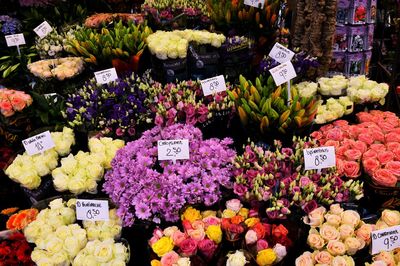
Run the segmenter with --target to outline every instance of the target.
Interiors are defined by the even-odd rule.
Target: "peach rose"
[[[374,141],[374,139],[370,134],[366,133],[362,133],[358,135],[358,140],[363,142],[367,144],[367,145],[371,145]]]
[[[179,231],[174,232],[172,236],[173,243],[177,246],[179,246],[183,240],[187,239],[187,235],[184,233],[178,230]]]
[[[325,251],[315,251],[313,255],[314,255],[314,261],[315,259],[316,263],[326,265],[330,265],[332,261],[333,257],[332,256],[329,252]]]
[[[400,143],[398,142],[389,142],[385,144],[387,145],[386,146],[387,150],[392,151],[396,149],[400,149]]]
[[[344,154],[347,160],[351,161],[355,161],[360,159],[362,155],[361,151],[360,151],[356,149],[350,149],[344,152]]]
[[[355,264],[355,263],[352,257],[348,256],[338,256],[333,258],[331,266],[354,266]]]
[[[320,233],[321,237],[328,241],[331,240],[339,240],[340,238],[340,234],[338,230],[334,227],[328,224],[323,224],[320,228]]]
[[[300,256],[296,259],[295,264],[295,266],[312,266],[314,265],[314,261],[312,255],[312,253],[307,251],[308,252],[305,252]]]
[[[330,207],[330,213],[337,215],[340,215],[344,210],[344,209],[340,207],[340,204],[332,204]]]
[[[381,220],[385,222],[389,227],[400,225],[400,212],[398,211],[390,210],[386,209],[382,212],[381,219]]]
[[[349,178],[354,178],[358,177],[361,173],[360,172],[360,166],[358,162],[350,161],[344,161],[344,166],[343,171],[344,169],[344,174]]]
[[[1,114],[5,116],[5,117],[9,117],[13,115],[14,113],[14,111],[10,102],[6,101],[2,101],[4,102],[0,102],[0,106]]]
[[[335,227],[338,227],[340,225],[341,221],[341,217],[339,215],[331,214],[330,215],[329,213],[325,215],[325,217],[326,223]]]
[[[338,240],[330,240],[327,245],[327,249],[330,254],[334,256],[338,256],[343,255],[346,253],[346,248],[345,244]]]
[[[342,239],[343,240],[353,235],[354,235],[354,227],[351,225],[347,224],[343,224],[339,227],[340,239]]]
[[[352,227],[356,227],[359,224],[360,220],[360,216],[357,211],[351,210],[345,210],[341,215],[342,220],[342,224],[348,224],[354,226]]]
[[[349,237],[345,239],[344,243],[346,246],[347,250],[347,254],[352,255],[354,255],[357,251],[361,249],[365,246],[365,242],[364,241],[359,239],[355,237]]]
[[[323,248],[325,244],[325,240],[317,233],[312,233],[308,235],[307,239],[307,243],[311,248],[319,250]]]
[[[387,187],[395,187],[397,182],[397,178],[390,170],[384,169],[378,169],[373,173],[372,180],[376,185]]]
[[[385,166],[385,170],[386,169],[390,171],[398,178],[400,177],[400,161],[392,161],[388,162]]]
[[[205,236],[205,232],[204,229],[200,228],[197,229],[189,230],[187,232],[189,236],[193,239],[197,241],[199,241],[203,240]]]
[[[338,158],[338,156],[336,156],[336,170],[338,174],[338,175],[342,176],[344,173],[344,162],[343,160]]]
[[[393,160],[395,156],[394,155],[391,151],[379,151],[378,154],[377,159],[378,157],[378,159],[381,164],[385,164]]]
[[[387,132],[391,132],[394,128],[395,127],[391,124],[384,121],[383,121],[379,123],[379,127],[380,127],[382,131]]]
[[[385,137],[384,133],[380,130],[372,130],[370,133],[374,139],[374,140],[379,142],[383,142],[385,141]]]
[[[373,158],[377,158],[377,152],[373,150],[367,150],[363,155],[363,159]]]
[[[339,128],[334,128],[330,130],[329,130],[326,135],[326,137],[327,139],[335,141],[339,141],[343,140],[343,131]]]
[[[371,144],[369,148],[377,152],[378,154],[381,151],[386,151],[386,146],[383,144],[379,143],[377,144]]]
[[[358,229],[357,229],[355,233],[357,237],[358,238],[362,239],[365,243],[369,244],[371,241],[371,233],[374,229],[375,225],[369,224],[364,224]]]
[[[373,261],[384,261],[387,265],[388,266],[396,266],[396,261],[395,263],[394,257],[391,252],[382,251],[377,255],[373,257]]]
[[[381,166],[378,160],[374,158],[368,158],[363,160],[363,166],[365,171],[370,175],[371,175],[377,170],[381,167]]]
[[[12,99],[11,102],[12,105],[14,110],[18,111],[22,111],[26,106],[26,102],[22,99],[18,97],[16,97]]]
[[[304,223],[311,226],[312,227],[317,227],[321,225],[324,220],[324,214],[326,213],[326,209],[323,207],[318,207],[309,213],[308,216],[304,217],[303,219]]]
[[[386,135],[385,137],[386,143],[391,142],[400,142],[400,134],[399,134],[396,132],[391,132],[387,134]]]
[[[337,141],[329,139],[329,140],[325,142],[324,146],[331,146],[335,147],[335,149],[339,148],[340,144],[339,141]]]
[[[356,141],[354,147],[353,145],[353,149],[359,150],[362,153],[366,152],[368,149],[367,145],[364,142],[360,141]]]
[[[400,148],[395,148],[397,149],[392,150],[397,160],[400,160]]]

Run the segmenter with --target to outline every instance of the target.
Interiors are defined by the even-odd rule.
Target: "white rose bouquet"
[[[328,99],[325,105],[321,104],[318,108],[317,115],[314,123],[321,124],[327,123],[340,118],[344,115],[347,115],[352,113],[354,108],[354,104],[350,99],[350,98],[346,96],[343,96],[338,99],[332,98]]]
[[[311,82],[306,81],[299,83],[294,85],[294,86],[297,90],[300,96],[300,98],[307,98],[315,96],[317,92],[318,88],[318,84],[314,82]]]
[[[71,146],[75,144],[75,137],[74,133],[72,129],[67,127],[64,127],[62,132],[51,132],[51,136],[53,141],[55,145],[54,149],[56,150],[59,156],[65,156],[69,154],[71,150]]]
[[[120,238],[122,229],[122,222],[116,213],[116,209],[111,209],[109,212],[109,221],[83,221],[83,226],[87,233],[88,240],[92,241],[93,240],[98,240],[103,241],[107,239],[114,239],[116,240]]]
[[[113,140],[112,138],[104,137],[102,138],[91,138],[88,145],[91,153],[99,155],[102,159],[103,165],[106,169],[110,169],[111,167],[111,162],[113,158],[114,158],[117,151],[121,148],[125,146],[125,142],[122,140],[117,139]]]
[[[84,62],[83,58],[79,57],[65,57],[67,58],[50,59],[37,61],[33,63],[28,64],[28,68],[31,73],[36,76],[43,79],[47,79],[53,77],[59,79],[57,80],[62,80],[74,77],[82,72],[84,68]]]
[[[104,173],[104,169],[102,165],[103,161],[103,158],[97,154],[91,154],[87,152],[79,151],[77,155],[74,156],[71,154],[61,160],[61,167],[56,168],[52,172],[54,186],[57,191],[63,192],[68,190],[74,194],[80,194],[84,192],[93,193],[97,193],[97,182],[101,180]]]
[[[103,241],[96,240],[88,242],[85,248],[80,251],[73,261],[73,266],[98,265],[125,265],[129,257],[128,251],[127,247],[120,243],[115,243],[113,239],[108,239]]]
[[[318,89],[319,93],[325,96],[337,96],[345,94],[346,90],[348,86],[348,82],[349,82],[347,78],[341,75],[336,75],[331,78],[323,77],[318,80],[319,87]]]
[[[375,81],[370,80],[364,76],[359,76],[355,77],[351,77],[349,81],[349,86],[347,90],[347,94],[355,103],[378,102],[382,105],[385,103],[385,98],[389,90],[389,86],[385,83],[378,83]]]

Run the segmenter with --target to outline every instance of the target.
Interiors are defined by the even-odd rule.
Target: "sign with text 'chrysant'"
[[[109,219],[109,205],[107,200],[95,200],[77,199],[76,204],[76,210],[77,220],[98,221],[108,221]]]
[[[22,141],[22,143],[28,155],[32,156],[33,155],[45,152],[45,151],[50,149],[54,147],[55,145],[51,137],[51,135],[49,131],[48,131],[41,133],[34,136],[26,139]]]
[[[328,168],[336,166],[336,162],[335,149],[332,145],[327,147],[321,147],[317,148],[305,149],[303,151],[304,156],[305,170],[321,169]]]
[[[395,249],[400,247],[400,225],[396,226],[395,226],[371,232],[371,241],[372,239],[371,248],[371,254],[374,255],[380,252],[385,251],[391,251]]]
[[[158,143],[158,160],[172,160],[174,161],[182,159],[184,160],[190,158],[189,151],[189,142],[186,138],[181,140],[159,140]]]

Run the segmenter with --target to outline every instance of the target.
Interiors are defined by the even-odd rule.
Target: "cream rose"
[[[355,264],[355,263],[352,257],[348,256],[337,256],[333,258],[331,266],[354,266]]]
[[[344,255],[346,252],[346,248],[345,244],[340,241],[336,240],[330,240],[327,245],[327,249],[330,254],[334,256]]]
[[[295,260],[295,265],[298,266],[312,266],[314,265],[314,261],[311,253],[307,251],[308,252],[305,252]]]
[[[325,240],[318,234],[314,233],[310,234],[309,234],[307,238],[307,242],[308,244],[311,248],[319,250],[323,248],[325,244]]]
[[[352,210],[345,210],[341,215],[342,220],[342,224],[348,224],[354,226],[352,227],[356,227],[359,224],[360,220],[360,216],[356,211]]]
[[[339,215],[331,214],[329,214],[329,213],[325,215],[326,222],[324,222],[335,227],[338,227],[340,225],[341,221],[341,217]]]
[[[228,259],[227,258],[226,266],[243,266],[248,262],[242,251],[237,250],[235,253],[229,254],[227,255]]]
[[[326,213],[326,209],[323,207],[319,207],[310,212],[309,215],[303,218],[304,223],[309,225],[312,227],[317,227],[321,225],[323,223],[324,219],[324,214]]]
[[[106,262],[110,261],[113,257],[113,242],[107,241],[102,241],[104,242],[99,242],[95,247],[94,253],[93,254],[98,262]]]
[[[344,243],[346,246],[347,250],[347,254],[352,255],[354,255],[357,251],[361,249],[365,246],[365,242],[364,241],[359,239],[355,237],[349,237],[345,239]]]
[[[323,264],[330,265],[333,258],[331,254],[329,252],[325,251],[315,251],[313,254],[315,262],[319,264]]]
[[[347,224],[343,224],[338,228],[340,235],[340,239],[344,240],[345,239],[349,237],[354,235],[354,227],[351,225]]]
[[[357,237],[358,238],[362,239],[365,243],[369,244],[371,241],[371,233],[374,229],[374,225],[368,224],[363,224],[355,233]]]
[[[381,219],[383,221],[390,227],[398,225],[400,225],[400,211],[390,210],[387,209],[382,212]]]
[[[319,232],[320,232],[321,237],[328,241],[331,240],[339,240],[340,238],[340,234],[338,230],[334,227],[331,225],[327,224],[323,224],[321,227]]]

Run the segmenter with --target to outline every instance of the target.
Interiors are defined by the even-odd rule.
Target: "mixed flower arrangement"
[[[3,89],[0,89],[0,111],[2,116],[6,117],[10,117],[14,115],[15,113],[22,112],[23,110],[31,105],[33,101],[31,96],[28,94],[22,91],[14,90],[5,88],[1,88]]]

